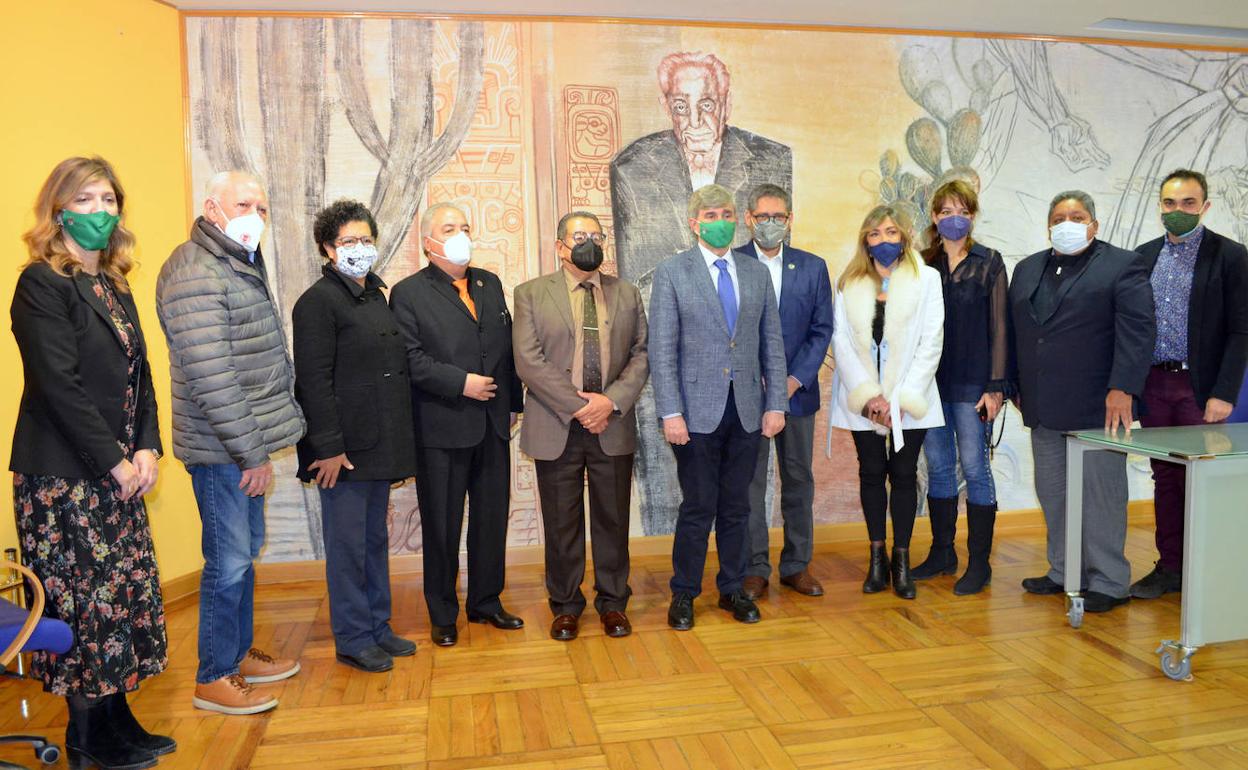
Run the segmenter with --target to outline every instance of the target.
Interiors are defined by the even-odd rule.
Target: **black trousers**
[[[489,431],[476,447],[457,449],[417,447],[417,472],[416,481],[422,528],[424,577],[424,594],[433,625],[455,625],[459,607],[456,585],[459,569],[459,548],[463,523],[465,496],[468,501],[468,570],[467,611],[476,614],[492,614],[502,610],[500,595],[504,587],[506,534],[509,510],[510,460],[508,443]]]
[[[629,569],[629,517],[633,455],[610,456],[603,451],[598,437],[574,420],[570,424],[567,444],[560,457],[552,461],[535,461],[545,540],[545,575],[551,610],[556,615],[581,615],[586,605],[586,598],[580,587],[585,575],[585,490],[588,477],[591,546],[593,556],[595,608],[600,615],[613,611],[625,611],[631,591],[628,585]]]
[[[710,531],[714,526],[720,567],[716,580],[720,594],[739,592],[750,560],[751,544],[749,533],[749,490],[758,456],[761,431],[748,432],[742,426],[738,417],[733,392],[730,388],[723,416],[714,432],[705,434],[691,433],[689,442],[682,446],[673,446],[682,496],[674,534],[672,592],[696,596],[700,594]]]
[[[332,489],[318,488],[321,503],[331,626],[337,652],[355,656],[390,634],[391,596],[388,567],[389,541],[387,522],[390,484],[387,480],[372,481],[338,481]]]
[[[860,498],[871,542],[886,540],[886,517],[890,508],[893,522],[895,547],[909,548],[918,506],[917,481],[917,461],[927,429],[903,430],[904,446],[900,451],[894,451],[888,436],[882,436],[872,431],[852,431],[859,462]],[[886,479],[891,490],[886,489]]]

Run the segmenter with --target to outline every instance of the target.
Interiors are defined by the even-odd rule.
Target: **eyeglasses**
[[[759,224],[765,224],[769,222],[775,222],[779,224],[787,224],[790,214],[756,214],[752,213],[751,215],[755,222]]]
[[[357,245],[362,244],[366,246],[370,246],[375,245],[375,238],[364,236],[366,237],[347,237],[336,240],[335,245],[342,248],[351,248]]]
[[[571,234],[572,242],[576,245],[583,244],[587,239],[598,245],[604,245],[607,239],[606,235],[602,233],[587,233],[578,231]]]

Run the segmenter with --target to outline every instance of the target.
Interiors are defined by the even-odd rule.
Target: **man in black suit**
[[[747,212],[749,193],[764,182],[792,190],[792,152],[784,144],[727,124],[731,113],[730,77],[727,67],[713,54],[680,52],[667,55],[656,68],[662,104],[673,126],[640,138],[621,149],[609,166],[617,265],[621,277],[637,285],[648,308],[653,271],[660,262],[697,245],[687,223],[686,205],[695,190],[713,183],[731,192],[737,212]],[[653,392],[648,384],[637,404],[640,445],[637,460],[637,478],[643,490],[640,500],[642,522],[646,535],[671,533],[677,517],[678,486],[673,455],[657,427]],[[750,232],[742,226],[734,236],[733,249],[749,243]]]
[[[1015,268],[1009,295],[1023,421],[1031,431],[1036,493],[1046,518],[1048,574],[1023,580],[1023,588],[1033,594],[1057,594],[1064,590],[1066,503],[1065,431],[1129,428],[1134,419],[1134,402],[1142,393],[1152,356],[1155,334],[1152,293],[1144,260],[1137,254],[1096,239],[1098,227],[1093,199],[1082,190],[1059,193],[1051,202],[1048,218],[1052,247],[1027,257]],[[1124,554],[1128,492],[1124,454],[1099,450],[1085,454],[1083,562],[1086,612],[1104,612],[1128,601],[1129,565]]]
[[[466,215],[454,204],[442,203],[429,207],[421,218],[422,248],[431,264],[400,282],[392,290],[391,305],[407,346],[417,444],[417,490],[423,533],[424,592],[432,623],[432,640],[441,647],[456,644],[459,605],[456,589],[465,495],[469,506],[468,550],[471,567],[468,574],[467,617],[470,622],[489,623],[500,629],[521,629],[523,620],[504,611],[499,597],[504,586],[504,563],[510,487],[509,431],[522,407],[522,386],[514,371],[511,336],[511,319],[499,279],[492,272],[470,267],[472,244]]]
[[[1181,168],[1168,174],[1160,186],[1160,212],[1166,235],[1136,247],[1150,271],[1156,309],[1157,338],[1143,396],[1145,410],[1140,419],[1146,428],[1223,422],[1234,408],[1248,361],[1248,254],[1244,246],[1207,229],[1200,221],[1210,208],[1207,181],[1202,173]],[[1155,537],[1159,558],[1153,571],[1130,587],[1132,597],[1150,599],[1181,590],[1184,524],[1185,470],[1183,465],[1152,460],[1155,489]]]

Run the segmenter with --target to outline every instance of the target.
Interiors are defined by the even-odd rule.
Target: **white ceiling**
[[[441,14],[486,14],[520,16],[571,16],[646,19],[895,28],[1160,41],[1177,45],[1198,44],[1248,49],[1248,3],[1243,0],[1032,0],[871,0],[721,0],[712,4],[675,3],[670,0],[478,0],[195,0],[169,0],[178,8],[189,11],[409,12]],[[1151,32],[1115,32],[1089,28],[1105,19],[1125,19],[1135,21],[1223,28],[1196,34],[1158,34]]]

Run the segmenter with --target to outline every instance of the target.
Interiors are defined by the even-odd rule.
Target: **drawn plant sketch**
[[[484,46],[481,23],[458,24],[458,70],[452,108],[439,122],[434,75],[435,26],[431,20],[389,19],[389,128],[384,136],[369,98],[359,18],[264,18],[256,19],[254,61],[263,65],[245,69],[240,60],[245,42],[234,18],[207,17],[188,21],[187,34],[199,56],[191,61],[194,141],[212,169],[248,169],[264,180],[272,203],[265,254],[270,282],[289,335],[289,307],[320,274],[322,260],[310,240],[311,220],[326,204],[327,146],[332,113],[341,108],[360,145],[377,161],[370,192],[362,189],[354,196],[366,201],[378,222],[380,258],[375,269],[380,274],[405,241],[430,179],[449,161],[466,136],[481,92]],[[289,558],[323,558],[318,495],[313,487],[300,484],[293,478],[293,452],[275,458],[277,481],[269,502],[270,548]],[[242,101],[255,88],[258,113]],[[334,57],[327,56],[332,37]]]
[[[713,182],[734,193],[739,218],[743,215],[751,189],[767,181],[792,191],[792,153],[788,146],[728,124],[732,106],[729,70],[715,54],[680,52],[664,56],[657,69],[661,101],[673,127],[636,139],[617,154],[610,164],[611,200],[619,275],[637,284],[648,306],[651,273],[660,262],[696,243],[688,226],[687,205],[693,190]],[[665,534],[673,531],[680,498],[674,458],[663,436],[649,383],[637,403],[639,443],[636,464],[642,524],[646,534]],[[743,222],[737,229],[733,247],[744,245],[750,236]]]

